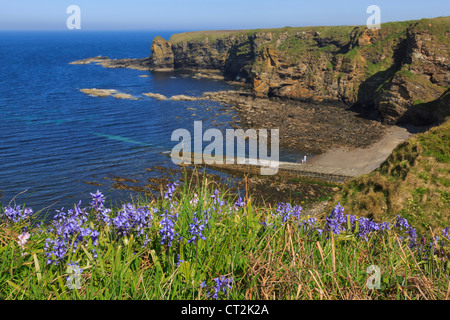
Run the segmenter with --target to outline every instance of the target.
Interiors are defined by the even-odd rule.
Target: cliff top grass
[[[219,30],[197,31],[173,34],[169,41],[173,44],[182,42],[201,41],[208,39],[208,41],[215,41],[223,37],[245,35],[252,35],[261,32],[266,33],[270,32],[275,34],[284,33],[292,33],[312,31],[315,32],[319,32],[321,37],[327,38],[327,37],[347,39],[354,28],[358,27],[362,29],[366,29],[365,25],[358,26],[315,26],[293,27],[258,29],[240,30]],[[416,20],[412,20],[382,23],[381,28],[388,32],[397,32],[404,29],[413,23],[417,22],[422,28],[430,27],[438,34],[441,40],[448,41],[448,37],[445,30],[447,29],[450,22],[450,17],[440,17],[436,18]]]
[[[246,36],[253,35],[257,33],[271,33],[275,34],[305,32],[310,31],[323,33],[323,36],[345,36],[346,32],[350,33],[356,26],[317,26],[315,27],[294,27],[274,28],[260,29],[238,30],[222,30],[200,31],[181,33],[172,35],[169,41],[173,44],[182,42],[201,41],[208,39],[208,41],[215,41],[221,38],[231,36]]]

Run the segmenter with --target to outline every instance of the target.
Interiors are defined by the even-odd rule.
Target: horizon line
[[[70,30],[66,28],[56,29],[1,29],[0,27],[0,32],[17,31],[50,31],[61,32],[65,31],[78,32],[108,31],[141,31],[150,32],[165,31],[163,32],[172,31],[195,32],[198,31],[240,31],[247,30],[272,29],[295,28],[320,27],[327,27],[350,26],[363,26],[363,24],[360,25],[356,24],[322,24],[318,25],[306,25],[275,27],[236,28],[215,28],[211,29],[207,28],[203,29],[187,29],[183,30],[182,28],[178,29],[158,29],[136,28],[114,29],[82,29]],[[431,17],[416,19],[397,20],[381,22],[381,25],[388,23],[401,22],[414,21],[418,21],[424,19],[429,19],[446,18],[450,17],[450,16],[437,16],[435,17]]]

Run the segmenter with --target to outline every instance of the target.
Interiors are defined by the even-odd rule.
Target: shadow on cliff
[[[380,88],[389,82],[392,76],[401,69],[402,65],[407,62],[408,55],[407,52],[408,50],[407,39],[404,39],[394,48],[393,61],[392,65],[388,69],[377,72],[361,83],[358,89],[357,101],[351,108],[351,110],[357,113],[360,117],[375,120],[382,120],[377,108],[377,100]]]

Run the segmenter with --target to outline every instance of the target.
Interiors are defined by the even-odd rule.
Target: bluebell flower
[[[442,236],[448,240],[450,241],[450,226],[449,226],[445,228],[444,228],[442,232]]]
[[[172,198],[175,191],[176,187],[177,186],[179,185],[179,181],[177,181],[175,182],[170,183],[166,186],[168,187],[168,191],[165,193],[164,198],[169,200],[169,202]]]
[[[399,231],[403,231],[408,235],[409,243],[409,247],[413,247],[416,246],[416,240],[417,238],[416,229],[409,225],[407,219],[397,215],[396,218],[396,222],[395,227],[399,228],[401,230]]]
[[[237,211],[244,207],[245,206],[245,202],[240,196],[237,201],[234,204],[234,209]]]
[[[30,208],[21,208],[20,206],[16,206],[15,208],[9,206],[5,208],[4,207],[4,212],[0,216],[4,216],[10,221],[14,223],[14,224],[28,219],[29,218],[33,215],[33,210]]]
[[[180,259],[180,254],[177,254],[177,258],[176,267],[179,267],[182,262],[183,262],[185,261]]]
[[[173,220],[174,218],[172,215],[168,214],[168,213],[166,208],[165,213],[165,214],[160,215],[164,218],[159,222],[162,227],[159,232],[162,237],[161,244],[171,246],[173,241],[174,241],[175,236],[176,236],[180,235],[174,231],[175,224]]]
[[[205,228],[205,226],[206,225],[202,224],[202,220],[198,220],[196,216],[194,215],[193,219],[193,223],[189,225],[189,232],[192,236],[192,238],[186,242],[190,243],[193,242],[198,242],[199,239],[206,240],[206,238],[202,233],[202,232]]]
[[[299,221],[299,226],[302,230],[306,231],[310,231],[315,230],[317,221],[317,218],[315,217],[311,217],[309,218],[304,220],[300,222]]]
[[[94,195],[94,193],[90,193],[93,198],[92,197],[92,201],[90,204],[92,208],[96,211],[104,207],[105,196],[98,190],[97,191]]]
[[[209,209],[203,211],[203,219],[205,226],[209,228],[211,227],[210,223],[211,217],[210,208],[207,208]]]
[[[213,200],[214,208],[220,213],[222,209],[222,206],[226,205],[226,201],[222,200],[219,196],[220,193],[218,189],[215,189],[214,194],[210,196]]]
[[[225,276],[221,276],[216,278],[212,279],[215,283],[215,284],[213,288],[214,289],[214,293],[212,296],[212,298],[217,300],[219,297],[219,293],[224,293],[226,296],[228,293],[228,289],[232,290],[231,284],[233,280],[232,278],[226,278]]]
[[[63,209],[57,210],[57,214],[55,215],[47,232],[53,234],[54,239],[50,238],[46,239],[44,247],[44,251],[47,257],[47,264],[51,264],[58,265],[66,256],[71,247],[74,253],[82,242],[86,243],[91,239],[94,246],[97,245],[99,232],[87,225],[87,218],[88,214],[84,208],[81,208],[81,201],[73,208],[64,213]]]
[[[121,209],[116,217],[112,219],[112,225],[116,230],[119,236],[127,236],[132,232],[136,232],[136,237],[142,237],[144,233],[145,229],[149,228],[151,224],[153,217],[153,213],[157,212],[157,210],[153,208],[153,212],[149,206],[141,206],[136,208],[133,204],[127,203],[129,204],[123,204]]]

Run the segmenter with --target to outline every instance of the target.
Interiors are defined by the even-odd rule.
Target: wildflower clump
[[[52,219],[38,226],[31,223],[33,209],[17,206],[0,209],[5,233],[0,238],[0,247],[5,266],[0,273],[7,281],[0,290],[7,290],[9,294],[28,294],[22,287],[45,298],[62,299],[73,293],[73,297],[111,299],[118,297],[124,299],[255,299],[339,298],[353,296],[346,288],[354,288],[366,298],[389,298],[402,276],[401,283],[423,280],[424,275],[435,283],[444,282],[443,297],[447,291],[450,272],[450,226],[430,238],[422,236],[419,242],[417,232],[404,217],[398,216],[391,222],[378,222],[368,218],[344,213],[344,208],[338,203],[328,215],[309,216],[305,214],[302,206],[280,203],[276,207],[262,208],[251,205],[251,199],[231,198],[224,192],[212,187],[199,189],[177,188],[179,183],[169,183],[161,198],[150,202],[142,200],[109,208],[106,203],[106,198],[99,190],[91,194],[92,200],[86,208],[80,202],[68,210],[57,210]],[[368,265],[378,265],[383,272],[380,290],[368,294],[365,285]],[[413,296],[413,285],[401,289]],[[431,299],[436,291],[421,289]],[[61,280],[67,279],[66,287]],[[307,291],[304,295],[299,287]]]

